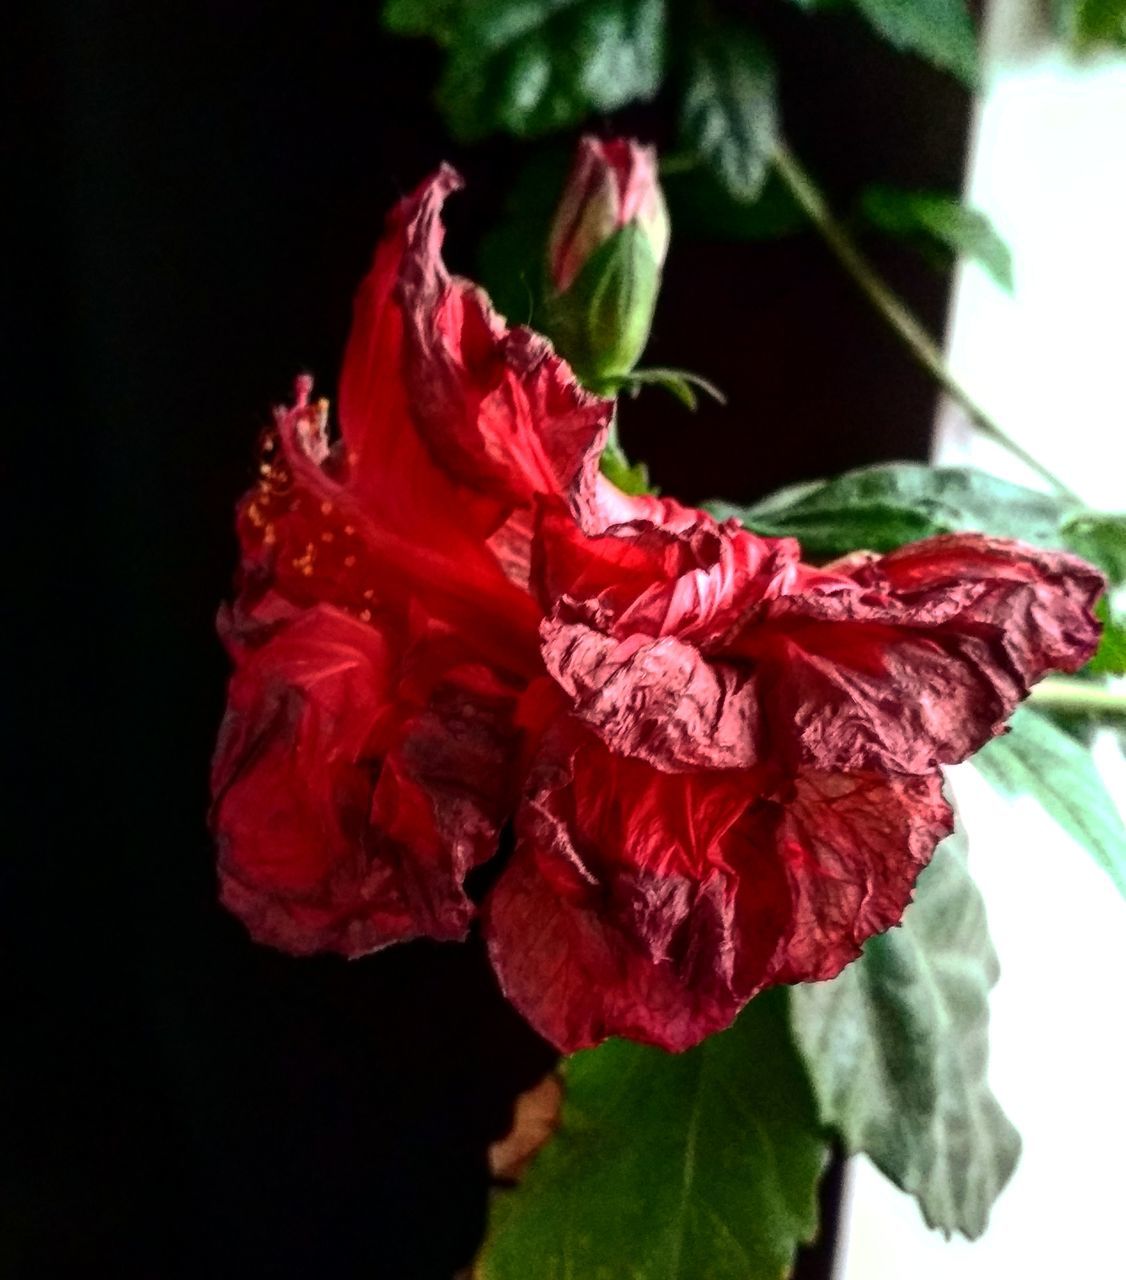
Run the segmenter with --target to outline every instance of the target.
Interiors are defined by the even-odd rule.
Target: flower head
[[[1100,576],[1080,559],[970,534],[931,539],[880,557],[860,554],[820,569],[802,564],[797,542],[763,538],[669,499],[626,496],[597,470],[613,405],[586,392],[543,337],[507,326],[476,287],[448,274],[441,258],[441,204],[458,180],[447,168],[398,206],[359,295],[339,393],[340,438],[306,378],[266,439],[259,479],[238,510],[241,562],[236,598],[219,623],[235,665],[212,775],[221,895],[259,940],[298,953],[331,949],[353,957],[410,937],[462,938],[477,912],[464,887],[468,871],[495,856],[503,827],[515,830],[515,850],[483,904],[485,937],[502,988],[532,1024],[565,1051],[618,1034],[681,1050],[725,1025],[766,985],[831,977],[903,914],[918,874],[951,824],[939,770],[985,744],[1042,674],[1077,668],[1094,650]],[[621,209],[632,188],[615,176]]]

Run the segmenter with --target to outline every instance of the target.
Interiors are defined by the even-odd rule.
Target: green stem
[[[1045,480],[1061,495],[1079,501],[1078,497],[1043,464],[1013,439],[988,415],[950,371],[937,344],[914,315],[887,285],[830,209],[822,193],[802,166],[782,142],[777,142],[773,158],[776,171],[840,264],[904,342],[916,359],[962,409],[983,434],[997,441]]]
[[[1030,696],[1030,704],[1038,709],[1059,711],[1067,713],[1092,715],[1102,718],[1126,718],[1126,689],[1080,680],[1063,677],[1051,677],[1044,680],[1033,689]]]

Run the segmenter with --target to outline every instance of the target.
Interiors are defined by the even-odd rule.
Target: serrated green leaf
[[[896,463],[858,469],[826,481],[813,482],[775,494],[745,509],[721,502],[708,504],[713,513],[738,517],[748,528],[765,536],[794,536],[801,541],[804,553],[815,560],[828,560],[861,548],[882,553],[926,536],[971,530],[1047,546],[1061,545],[1060,523],[1074,512],[1074,506],[1061,499],[1019,486],[969,467],[931,467],[920,463]]]
[[[926,250],[938,250],[940,262],[944,253],[952,253],[979,262],[1000,286],[1011,293],[1013,288],[1013,268],[1011,251],[984,213],[966,207],[956,198],[941,194],[903,190],[884,185],[876,185],[864,190],[860,200],[860,213],[867,222],[884,233],[920,246]]]
[[[1028,793],[1034,796],[1057,823],[1087,849],[1126,896],[1126,827],[1098,772],[1090,751],[1037,711],[1023,706],[1013,715],[1009,734],[990,743],[972,759],[975,768],[1005,795]]]
[[[850,1151],[865,1152],[892,1181],[917,1198],[929,1226],[975,1238],[984,1231],[992,1205],[1013,1171],[1020,1149],[1019,1137],[986,1084],[988,992],[998,977],[998,965],[986,928],[984,904],[967,871],[961,849],[952,838],[939,847],[900,926],[869,941],[861,958],[831,982],[800,985],[790,989],[792,1023],[815,1088],[823,1119],[837,1130]]]
[[[682,109],[682,134],[685,146],[705,161],[731,196],[750,203],[759,196],[768,173],[777,139],[776,77],[772,61],[761,42],[751,33],[737,26],[709,26],[702,28],[690,53],[687,84]]]
[[[775,991],[752,1001],[733,1028],[678,1056],[620,1040],[574,1055],[564,1066],[566,1094],[560,1130],[538,1157],[519,1187],[496,1196],[488,1235],[476,1266],[481,1280],[703,1280],[777,1280],[789,1273],[798,1243],[811,1239],[817,1228],[817,1185],[828,1153],[807,1079],[791,1040],[783,991]]]
[[[952,72],[971,85],[976,84],[979,74],[977,45],[973,26],[965,0],[853,0],[856,6],[876,31],[897,48],[917,54],[935,65]]]
[[[450,52],[437,95],[451,132],[468,141],[500,129],[525,138],[572,126],[592,113],[609,113],[637,100],[649,100],[657,93],[663,75],[665,39],[665,0],[482,0],[464,4],[455,30],[446,41]]]

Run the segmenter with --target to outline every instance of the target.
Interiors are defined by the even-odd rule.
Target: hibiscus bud
[[[586,136],[581,142],[550,233],[548,250],[547,327],[559,351],[569,360],[581,380],[593,386],[628,374],[640,357],[648,339],[669,237],[669,219],[658,180],[655,150],[624,139],[605,141]]]

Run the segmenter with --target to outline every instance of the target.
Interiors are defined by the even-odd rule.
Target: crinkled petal
[[[569,700],[569,710],[587,723],[613,752],[641,759],[659,769],[676,772],[699,768],[722,769],[752,766],[762,755],[757,691],[736,664],[707,660],[697,648],[673,637],[652,638],[634,634],[620,641],[591,625],[565,601],[541,627],[543,662]]]
[[[718,524],[708,514],[650,498],[641,504],[645,514],[590,536],[552,511],[542,515],[535,574],[550,611],[540,629],[544,666],[571,700],[572,712],[587,722],[614,751],[639,757],[664,770],[747,767],[761,759],[758,696],[747,667],[708,655],[710,638],[723,635],[753,604],[787,589],[796,569],[797,545],[789,540],[762,540],[731,523]]]
[[[485,928],[493,964],[505,994],[540,1033],[568,1053],[616,1034],[679,1051],[729,1024],[747,997],[742,992],[765,973],[789,917],[789,889],[780,863],[758,850],[745,850],[741,868],[732,856],[741,846],[739,827],[753,798],[746,775],[669,775],[612,755],[592,734],[573,723],[557,726],[534,769],[518,820],[516,851],[486,903]]]
[[[1075,670],[1089,658],[1098,641],[1098,626],[1091,609],[1104,585],[1100,574],[1074,556],[964,534],[913,544],[881,558],[851,558],[837,583],[764,601],[724,645],[727,656],[747,659],[754,674],[771,751],[792,766],[922,773],[965,758],[996,734],[1034,682],[1051,670]]]
[[[426,702],[404,711],[396,630],[362,622],[326,605],[298,617],[241,658],[231,682],[228,707],[213,767],[213,826],[217,836],[222,899],[257,939],[295,954],[328,949],[355,956],[415,936],[462,938],[473,912],[462,885],[467,871],[492,854],[511,799],[507,793],[516,738],[510,726],[511,698],[487,675],[475,669],[443,673],[432,680]]]
[[[789,880],[792,904],[790,929],[773,960],[768,977],[771,985],[832,978],[859,955],[863,942],[899,922],[912,895],[915,882],[941,840],[952,831],[953,815],[943,796],[941,775],[889,777],[870,773],[845,774],[810,771],[798,777],[790,791],[759,811],[758,820]]]
[[[481,289],[448,273],[440,255],[444,231],[440,217],[444,200],[461,180],[446,166],[400,212],[407,241],[397,294],[404,320],[404,377],[412,414],[421,437],[445,471],[478,490],[495,496],[507,509],[527,507],[535,496],[561,499],[574,513],[587,513],[594,508],[599,459],[607,435],[613,404],[584,390],[544,338],[523,327],[508,329]]]
[[[856,956],[865,939],[899,921],[917,876],[952,823],[937,774],[922,778],[809,772],[792,782],[760,770],[669,775],[613,756],[587,731],[570,726],[548,738],[519,818],[517,849],[486,905],[485,926],[492,960],[505,993],[535,1028],[567,1053],[616,1034],[681,1051],[730,1023],[744,1004],[768,984],[830,978]]]

